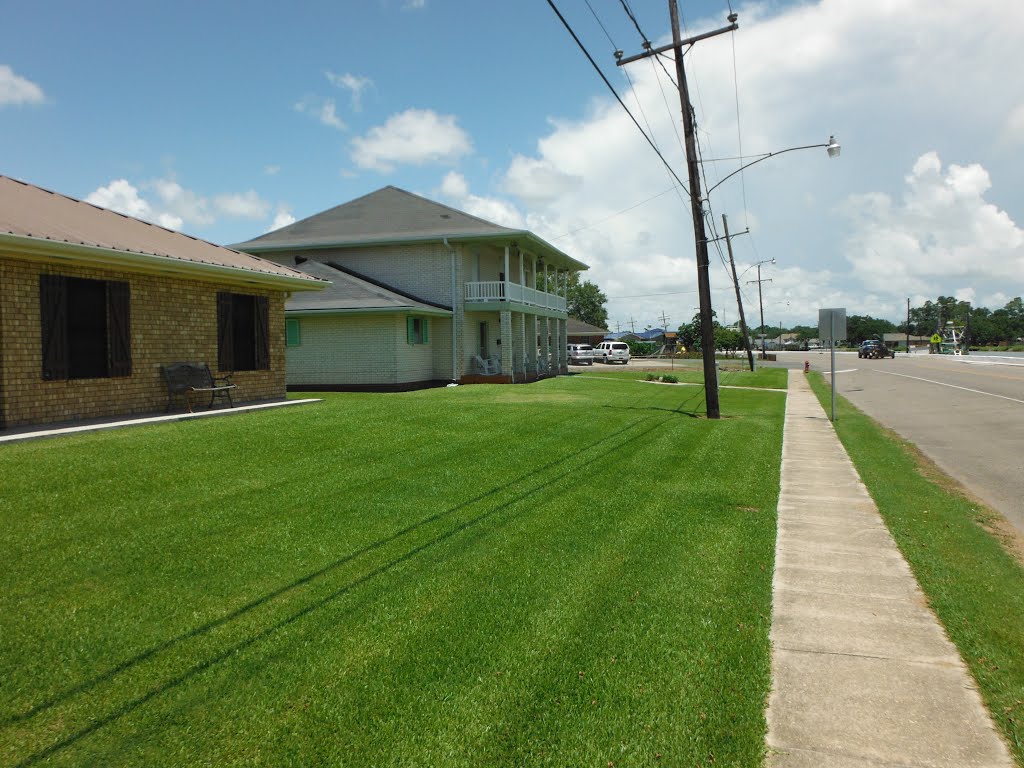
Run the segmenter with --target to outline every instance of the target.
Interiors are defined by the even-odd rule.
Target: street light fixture
[[[773,152],[769,152],[731,172],[709,188],[705,194],[705,198],[710,197],[711,192],[727,180],[736,174],[750,167],[771,157],[789,152],[800,150],[818,148],[826,148],[827,154],[829,158],[835,158],[840,156],[841,150],[841,146],[832,134],[827,143],[815,144],[789,148]]]

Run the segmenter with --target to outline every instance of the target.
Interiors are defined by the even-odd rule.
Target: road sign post
[[[836,379],[835,366],[835,347],[837,340],[845,339],[847,334],[846,325],[846,308],[831,308],[829,309],[819,309],[819,337],[823,340],[827,338],[829,342],[831,361],[831,420],[834,424],[835,418]]]

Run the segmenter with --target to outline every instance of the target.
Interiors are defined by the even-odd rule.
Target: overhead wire
[[[605,75],[571,26],[556,6],[553,0],[547,0],[547,2],[605,84],[658,156],[671,175],[686,192],[690,196],[689,189],[672,168],[652,139],[647,134],[623,101],[614,87]]]

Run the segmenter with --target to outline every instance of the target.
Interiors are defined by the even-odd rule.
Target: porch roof
[[[452,311],[446,306],[419,299],[407,293],[357,274],[338,265],[313,261],[307,261],[297,266],[299,270],[312,277],[331,282],[325,290],[315,294],[305,293],[296,295],[286,302],[286,312],[318,313],[387,312],[418,312],[423,314],[450,315]]]
[[[272,232],[232,246],[236,249],[252,253],[399,244],[432,241],[466,242],[477,241],[517,242],[523,250],[535,252],[553,264],[575,270],[586,270],[589,266],[574,259],[529,231],[505,227],[411,193],[393,186],[388,186],[364,196],[301,220]]]

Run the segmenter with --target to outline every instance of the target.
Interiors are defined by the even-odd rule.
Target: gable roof
[[[589,324],[577,318],[570,316],[567,321],[567,336],[580,335],[604,335],[608,333],[608,329]]]
[[[276,284],[286,290],[317,290],[325,286],[317,279],[291,268],[227,248],[17,180],[0,175],[0,246],[14,251],[42,256],[59,252],[87,261],[122,267],[137,267],[187,273],[195,276],[204,272],[252,282]]]
[[[395,312],[414,312],[437,315],[450,315],[452,311],[448,307],[419,299],[377,281],[370,280],[335,264],[308,261],[296,266],[299,270],[313,277],[331,281],[329,287],[315,294],[304,293],[294,296],[286,302],[286,312],[318,313]]]
[[[392,186],[388,186],[366,195],[232,247],[250,253],[336,247],[348,247],[448,240],[452,242],[495,240],[505,242],[518,241],[524,249],[534,251],[574,270],[586,270],[588,266],[577,261],[527,230],[507,228]]]

